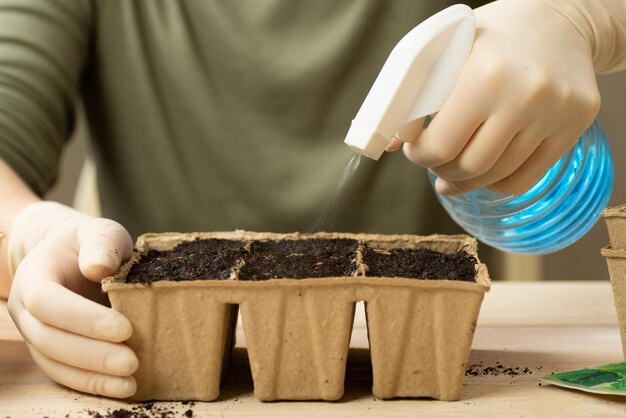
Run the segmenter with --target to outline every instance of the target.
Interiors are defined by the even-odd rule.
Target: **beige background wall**
[[[626,181],[621,179],[626,179],[626,111],[626,72],[607,76],[601,76],[599,80],[603,103],[599,118],[611,142],[615,164],[615,183],[611,204],[626,203]],[[540,278],[551,280],[566,279],[608,279],[608,273],[603,259],[598,251],[609,241],[603,222],[599,222],[589,234],[573,246],[559,253],[543,257],[540,261],[539,274]],[[75,185],[84,158],[86,146],[84,122],[81,118],[75,134],[63,156],[60,179],[55,188],[49,193],[48,198],[71,204]],[[502,271],[510,271],[506,275],[511,277],[531,278],[536,268],[531,261],[524,257],[517,257]]]

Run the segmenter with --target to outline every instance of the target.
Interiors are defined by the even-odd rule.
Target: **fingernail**
[[[114,375],[118,375],[127,376],[133,373],[137,367],[137,363],[134,358],[127,353],[118,353],[107,356],[105,362],[106,366],[109,373]]]
[[[106,319],[106,320],[97,321],[94,325],[94,328],[98,336],[103,339],[108,341],[119,342],[123,341],[129,338],[132,333],[132,330],[129,326],[127,321]]]
[[[135,393],[137,388],[135,379],[131,377],[126,378],[111,378],[106,381],[105,386],[106,396],[116,397],[117,398],[125,398],[131,396]]]

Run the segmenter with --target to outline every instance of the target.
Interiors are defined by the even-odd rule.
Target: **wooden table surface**
[[[476,330],[470,361],[471,369],[480,372],[489,366],[514,369],[508,373],[489,372],[484,376],[466,376],[463,399],[454,403],[429,400],[377,400],[370,393],[371,378],[364,315],[362,309],[357,309],[347,373],[346,394],[339,402],[282,402],[262,403],[255,400],[251,393],[252,386],[245,353],[245,341],[240,329],[231,372],[234,377],[223,384],[221,400],[209,403],[160,403],[152,407],[178,414],[191,410],[194,417],[235,416],[309,416],[322,417],[351,415],[355,417],[367,416],[386,417],[414,416],[539,417],[605,417],[626,415],[626,397],[595,395],[539,384],[539,377],[546,374],[621,361],[622,355],[616,317],[609,282],[564,282],[512,283],[495,283],[485,298]],[[62,387],[48,380],[32,361],[20,337],[7,314],[5,304],[0,301],[0,417],[65,417],[94,416],[94,410],[104,415],[118,409],[130,409],[137,405],[81,394]]]

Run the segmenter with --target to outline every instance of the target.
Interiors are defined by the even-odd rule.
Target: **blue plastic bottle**
[[[527,192],[518,196],[507,196],[495,193],[483,188],[458,196],[451,197],[437,194],[438,199],[454,220],[466,231],[484,243],[504,251],[523,254],[546,254],[560,250],[575,242],[589,231],[599,218],[601,212],[608,203],[613,183],[613,163],[608,141],[597,120],[581,137],[575,146],[566,154]],[[436,177],[430,172],[429,177],[433,186]]]

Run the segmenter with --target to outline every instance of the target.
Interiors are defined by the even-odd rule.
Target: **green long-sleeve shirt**
[[[43,194],[55,181],[60,153],[72,130],[76,97],[83,96],[90,128],[91,150],[97,166],[103,214],[122,223],[134,235],[148,231],[227,230],[237,228],[267,231],[307,231],[331,196],[352,153],[342,142],[351,122],[392,47],[413,26],[453,2],[416,0],[317,0],[313,1],[269,0],[207,1],[195,0],[0,0],[0,157],[9,163],[37,193]],[[427,183],[425,172],[395,153],[375,162],[364,159],[339,204],[333,229],[358,232],[423,233],[451,231],[451,222],[443,215]]]

